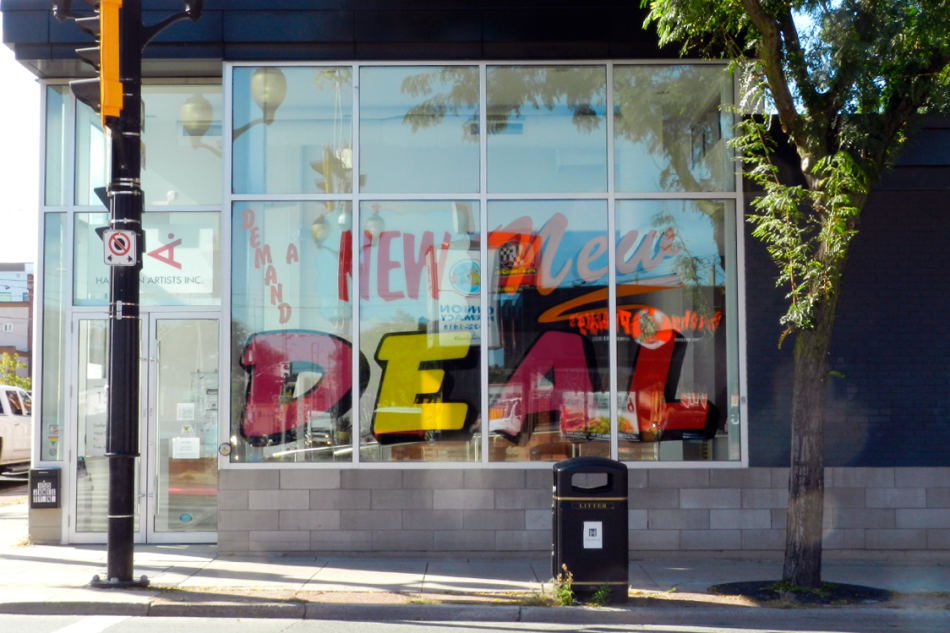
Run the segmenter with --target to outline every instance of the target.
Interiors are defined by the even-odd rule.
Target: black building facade
[[[200,21],[175,24],[145,49],[146,254],[143,347],[148,385],[144,388],[141,541],[217,541],[222,551],[546,551],[550,545],[550,462],[574,455],[612,456],[631,466],[630,551],[690,550],[776,556],[784,546],[792,344],[778,348],[785,302],[769,257],[740,216],[756,193],[738,178],[727,145],[736,88],[724,65],[680,57],[678,49],[658,47],[635,2],[253,1],[207,2]],[[931,117],[868,203],[845,280],[832,353],[826,431],[828,552],[945,552],[950,546],[950,410],[940,399],[950,380],[944,342],[942,218],[950,157],[950,121]],[[105,396],[103,288],[94,229],[105,221],[91,194],[104,165],[96,117],[72,99],[63,81],[86,75],[73,50],[87,42],[73,23],[55,21],[47,2],[3,0],[3,40],[46,86],[39,318],[35,465],[63,467],[68,508],[31,512],[33,541],[77,542],[103,540],[99,404]],[[182,9],[177,1],[142,2],[147,24]],[[793,153],[783,152],[788,174],[796,172]]]

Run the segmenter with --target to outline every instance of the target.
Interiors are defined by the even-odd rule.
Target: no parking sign
[[[124,230],[107,230],[103,232],[104,254],[104,260],[107,265],[114,266],[135,266],[137,262],[137,258],[136,235],[134,231]]]

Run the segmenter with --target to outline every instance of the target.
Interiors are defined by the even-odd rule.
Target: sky
[[[0,262],[36,262],[39,197],[40,102],[40,88],[34,76],[15,60],[12,50],[5,45],[0,44],[0,102]]]

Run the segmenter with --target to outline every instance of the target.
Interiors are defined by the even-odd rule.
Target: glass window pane
[[[78,366],[73,369],[77,378],[77,398],[75,402],[75,417],[77,428],[77,444],[75,510],[77,532],[106,532],[108,528],[109,502],[109,459],[107,455],[107,431],[109,338],[107,318],[78,320]],[[134,489],[138,490],[140,459],[136,457],[134,470],[135,476]],[[135,512],[133,532],[139,532],[139,513]]]
[[[235,202],[232,223],[232,350],[231,357],[233,462],[283,461],[287,462],[348,461],[352,459],[352,407],[351,234],[352,216],[350,202]]]
[[[731,128],[732,79],[728,71],[720,65],[640,65],[636,66],[617,66],[614,71],[615,189],[622,192],[711,191],[733,191],[735,186],[735,167],[727,144]]]
[[[144,306],[220,305],[220,214],[216,212],[146,212],[143,217],[143,229],[145,233],[145,250],[139,254],[144,263],[140,278],[140,302]],[[97,230],[108,226],[108,213],[76,213],[74,232],[74,306],[108,306],[109,288],[109,268],[103,260],[103,244]]]
[[[559,201],[501,201],[489,203],[490,310],[494,316],[488,344],[490,461],[557,461],[577,455],[610,457],[609,366],[609,338],[606,315],[608,296],[607,202],[601,200]]]
[[[361,190],[365,192],[420,193],[477,192],[479,188],[479,144],[478,127],[479,73],[476,67],[456,66],[434,67],[416,66],[412,67],[368,67],[360,70],[360,152]]]
[[[65,357],[65,322],[67,311],[68,276],[65,258],[67,221],[66,214],[58,213],[44,215],[43,281],[42,392],[41,415],[41,453],[38,459],[52,461],[62,460],[66,414],[66,364],[62,361]]]
[[[212,85],[163,86],[142,86],[142,97],[144,105],[142,179],[145,205],[208,205],[219,204],[221,200],[221,134],[222,106],[221,87]]]
[[[652,201],[617,201],[617,323],[619,459],[656,461],[739,460],[738,389],[735,296],[735,253],[734,238],[734,202],[728,201],[656,200]]]
[[[602,66],[497,66],[488,68],[487,83],[488,169],[488,188],[490,192],[603,192],[607,190],[606,69]]]
[[[194,532],[213,531],[217,529],[218,394],[220,379],[218,367],[218,319],[155,319],[154,337],[155,361],[152,366],[155,437],[148,448],[154,464],[156,506],[154,512],[153,527],[156,532]],[[190,404],[191,411],[182,412]],[[182,417],[191,419],[184,423]]]
[[[351,68],[308,67],[275,67],[243,68],[233,70],[233,157],[232,188],[235,193],[259,194],[268,193],[346,193],[352,190],[352,85]]]
[[[102,203],[94,191],[97,187],[105,187],[110,177],[109,156],[106,137],[102,128],[100,116],[83,103],[76,101],[76,129],[75,204],[81,206],[94,206],[103,207]]]
[[[367,385],[360,401],[360,461],[480,461],[480,319],[479,210],[476,201],[402,201],[368,203],[360,209],[361,251],[360,351],[366,360],[361,372]]]
[[[68,100],[70,90],[68,85],[51,85],[46,88],[46,141],[45,174],[45,204],[49,206],[61,206],[67,204],[66,187],[66,159],[65,155],[66,141],[66,116]]]

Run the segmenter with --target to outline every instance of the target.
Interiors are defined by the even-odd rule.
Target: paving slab
[[[887,565],[871,562],[825,562],[822,568],[823,581],[872,586],[882,589],[904,593],[937,592],[950,592],[950,565],[945,564],[927,565],[915,565],[891,563]]]
[[[668,591],[672,589],[679,591],[704,592],[711,585],[738,581],[781,579],[782,563],[774,561],[748,561],[712,560],[692,561],[683,560],[671,561],[651,561],[639,561],[639,566],[647,578],[637,577],[642,582],[649,580],[643,587],[631,585],[634,590],[649,591]]]
[[[180,588],[221,588],[225,587],[266,589],[300,591],[325,563],[313,557],[301,558],[267,557],[220,557],[210,562],[176,586]]]
[[[463,592],[468,593],[495,592],[534,592],[541,590],[541,584],[535,573],[530,561],[506,561],[502,562],[461,560],[440,560],[430,562],[426,570],[422,589],[423,593]]]
[[[25,501],[20,502],[0,504],[0,551],[6,548],[16,547],[24,543],[28,536],[28,507]]]
[[[420,560],[339,558],[329,559],[326,563],[303,588],[304,591],[331,592],[417,592],[422,590],[428,562]]]
[[[639,562],[631,562],[628,567],[628,582],[631,589],[638,591],[660,591],[660,586],[641,565]]]

